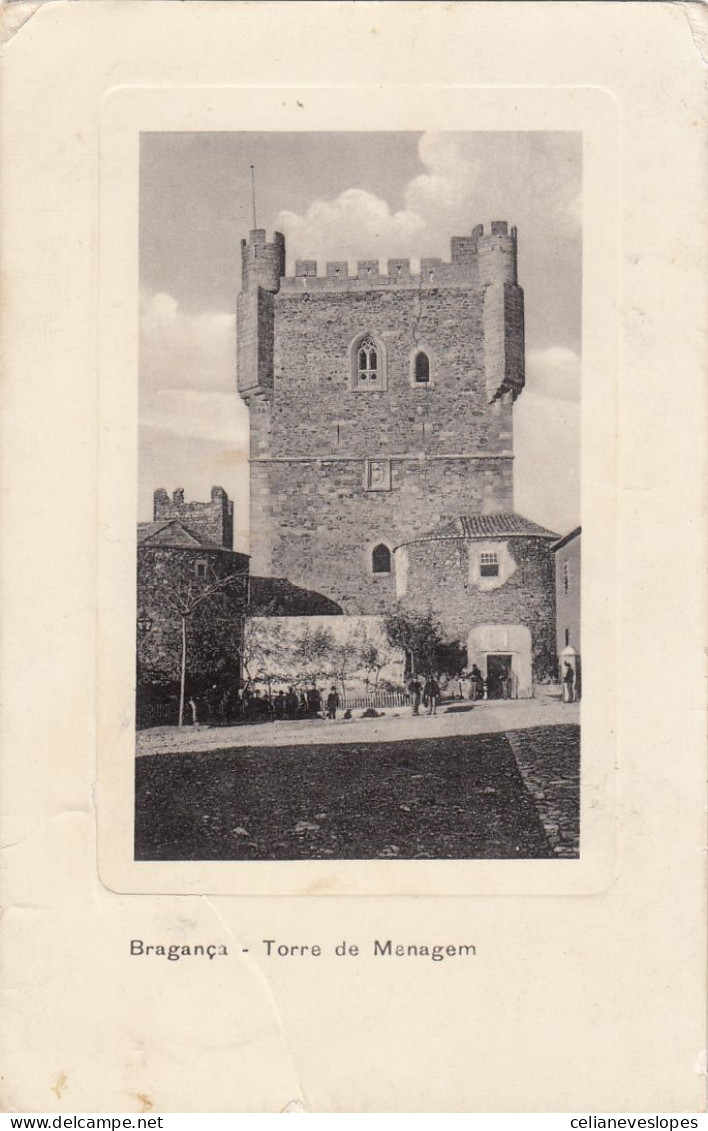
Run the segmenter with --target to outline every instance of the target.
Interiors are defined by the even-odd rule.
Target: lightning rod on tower
[[[250,165],[251,177],[252,199],[253,226],[254,230],[257,229],[256,210],[255,181],[255,172],[254,165]]]

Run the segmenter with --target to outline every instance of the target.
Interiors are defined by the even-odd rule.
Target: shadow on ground
[[[411,858],[470,859],[549,858],[555,855],[506,735],[493,733],[409,741],[315,746],[245,747],[215,752],[156,755],[136,761],[136,860],[266,860]],[[571,762],[577,764],[578,729],[569,727],[564,740],[572,747]],[[577,796],[568,803],[577,810]]]

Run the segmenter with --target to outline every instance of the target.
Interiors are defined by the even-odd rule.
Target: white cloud
[[[527,386],[514,407],[515,507],[519,512],[562,535],[580,522],[580,489],[579,466],[580,442],[580,364],[577,355],[558,346],[547,350],[531,352],[527,362]]]
[[[229,393],[181,388],[158,389],[145,398],[141,411],[141,425],[145,428],[169,433],[182,438],[208,442],[233,448],[247,447],[248,412],[236,392]]]
[[[543,139],[528,141],[528,135],[471,133],[423,133],[417,149],[425,172],[413,177],[403,189],[403,209],[393,210],[384,198],[353,186],[332,200],[315,200],[303,215],[283,210],[276,219],[276,227],[285,233],[289,253],[294,257],[354,260],[365,255],[410,256],[412,248],[419,255],[448,255],[450,234],[466,234],[474,223],[504,218],[528,231],[542,229],[568,233],[578,230],[580,219],[576,160],[562,156],[562,145],[545,149]]]
[[[141,371],[140,424],[151,432],[214,445],[214,449],[233,449],[247,445],[247,411],[236,391],[235,352],[235,319],[232,314],[216,311],[193,314],[181,310],[176,300],[168,293],[141,295]]]
[[[406,187],[405,198],[407,208],[425,218],[428,224],[441,214],[449,218],[470,206],[478,180],[476,163],[466,155],[464,142],[456,135],[427,133],[421,137],[418,148],[420,158],[428,171],[413,178]],[[470,226],[469,217],[465,216],[466,227]]]
[[[295,257],[304,256],[321,260],[354,257],[364,248],[386,246],[389,255],[406,255],[412,242],[419,238],[424,227],[423,217],[411,211],[393,212],[385,201],[371,193],[357,188],[349,188],[332,201],[315,200],[302,216],[285,210],[277,216],[276,226],[285,233],[289,249]]]
[[[552,346],[547,348],[528,351],[526,359],[526,388],[524,396],[536,396],[549,397],[565,401],[580,401],[581,361],[577,352],[564,347]]]
[[[140,350],[141,390],[153,390],[169,387],[183,387],[221,389],[235,388],[235,314],[213,310],[198,314],[190,314],[181,310],[176,300],[167,293],[145,294],[141,295],[140,312]]]

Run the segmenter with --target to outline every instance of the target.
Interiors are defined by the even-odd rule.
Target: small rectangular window
[[[498,577],[499,571],[498,554],[484,552],[480,554],[480,577]]]
[[[565,640],[565,647],[569,646],[570,640],[570,635],[568,627],[567,629],[566,627],[564,636]]]
[[[197,578],[201,579],[205,579],[207,575],[207,565],[206,561],[202,560],[198,560],[195,564],[195,574]]]
[[[570,575],[569,566],[569,562],[566,560],[563,565],[563,590],[567,595],[569,588],[569,581]]]

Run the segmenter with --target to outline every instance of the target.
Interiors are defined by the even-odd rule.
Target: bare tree
[[[184,724],[185,695],[187,666],[187,623],[194,613],[218,593],[223,591],[236,581],[248,576],[246,570],[219,578],[215,578],[207,584],[197,584],[192,580],[180,583],[167,577],[163,579],[163,592],[166,600],[180,618],[181,630],[180,681],[180,691],[178,724],[181,728]]]
[[[318,678],[328,678],[332,671],[332,664],[331,659],[335,644],[334,637],[331,629],[317,626],[313,629],[308,625],[303,636],[295,642],[294,651],[294,657],[301,671],[307,673],[308,677],[314,681]]]

